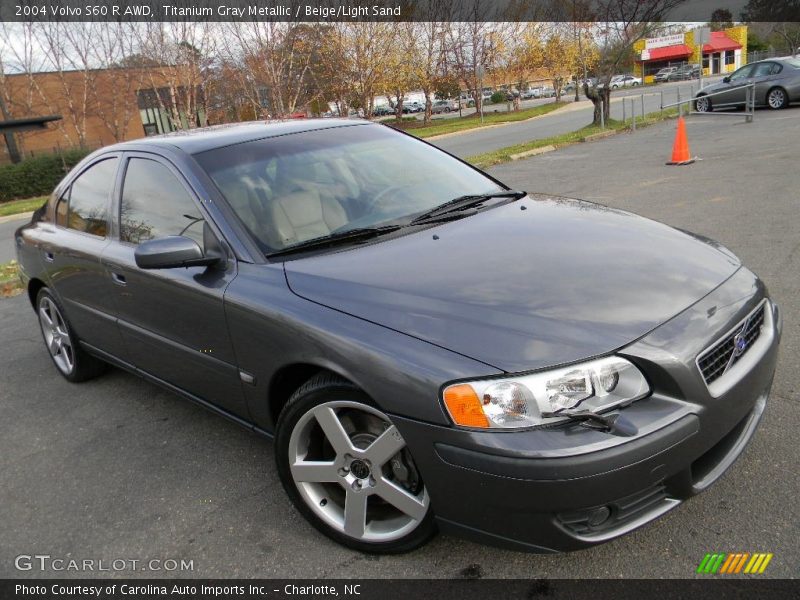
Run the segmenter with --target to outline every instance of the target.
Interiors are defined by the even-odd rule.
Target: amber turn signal
[[[458,384],[449,387],[444,390],[444,399],[448,412],[455,423],[460,426],[478,428],[489,428],[489,421],[482,409],[480,401],[474,389],[469,384]]]

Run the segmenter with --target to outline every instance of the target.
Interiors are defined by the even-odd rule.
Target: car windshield
[[[236,144],[199,153],[195,157],[266,254],[282,250],[308,241],[344,233],[351,230],[409,223],[413,218],[457,197],[493,193],[504,189],[487,176],[427,144],[385,126],[360,124],[297,133]]]

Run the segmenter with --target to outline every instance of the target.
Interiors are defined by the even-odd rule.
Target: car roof
[[[195,154],[218,148],[256,140],[303,132],[341,127],[372,125],[368,120],[342,118],[336,119],[301,119],[260,121],[226,124],[173,132],[129,141],[105,147],[106,151],[123,151],[130,147],[155,146],[162,147],[169,146],[177,148],[189,154]]]

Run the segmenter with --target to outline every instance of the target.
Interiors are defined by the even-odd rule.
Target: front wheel
[[[770,108],[776,110],[784,108],[788,103],[788,97],[786,92],[781,88],[774,88],[767,94],[767,103]]]
[[[707,112],[711,112],[712,110],[711,100],[706,96],[700,96],[695,99],[695,110],[702,113]]]
[[[359,389],[333,375],[323,374],[311,379],[294,394],[279,417],[276,439],[276,463],[283,485],[295,506],[318,530],[341,544],[361,551],[377,553],[394,553],[410,551],[427,542],[436,531],[428,493],[403,437],[387,416]]]

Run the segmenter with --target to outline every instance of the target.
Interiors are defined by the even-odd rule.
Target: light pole
[[[481,125],[484,121],[483,100],[483,82],[484,68],[481,64],[476,68],[476,73],[478,77],[478,81],[479,87],[477,97],[477,101],[479,102],[479,106]]]

